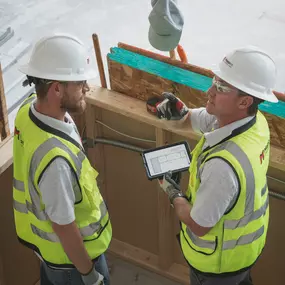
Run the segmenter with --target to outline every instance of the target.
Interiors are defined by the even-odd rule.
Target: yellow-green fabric
[[[205,140],[203,136],[192,152],[192,159],[190,169],[190,175],[189,186],[187,192],[187,196],[191,205],[195,205],[196,195],[199,190],[200,180],[200,174],[204,166],[210,159],[217,158],[222,159],[231,166],[238,178],[240,189],[236,203],[205,236],[201,237],[196,236],[185,224],[182,224],[180,235],[180,242],[182,250],[186,259],[190,265],[201,272],[217,274],[236,272],[252,266],[261,253],[265,244],[269,215],[268,191],[266,177],[269,161],[270,134],[267,122],[264,116],[259,111],[257,116],[250,122],[237,130],[235,134],[215,146],[208,149],[202,150]]]
[[[75,221],[81,233],[87,251],[91,259],[94,259],[106,251],[111,240],[112,234],[112,229],[107,209],[96,183],[97,172],[90,164],[81,146],[70,137],[44,124],[35,117],[30,110],[30,105],[35,96],[34,95],[26,100],[19,110],[15,122],[15,130],[17,130],[18,138],[15,134],[14,143],[14,187],[13,191],[15,220],[17,234],[20,240],[27,246],[37,251],[46,262],[59,267],[72,265],[51,225],[51,221],[47,217],[38,184],[45,170],[54,159],[58,157],[64,158],[70,166],[76,177],[82,194],[82,200],[74,204],[75,214]],[[20,184],[22,189],[18,190]]]

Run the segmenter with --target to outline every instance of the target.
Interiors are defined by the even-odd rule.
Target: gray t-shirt
[[[216,225],[227,210],[235,203],[239,189],[238,180],[232,168],[224,161],[218,158],[214,158],[206,162],[201,172],[200,171],[201,183],[198,190],[196,199],[190,214],[194,221],[201,226],[206,227],[212,227]],[[238,121],[232,123],[221,128],[219,128],[218,123],[215,116],[208,114],[205,108],[191,109],[191,122],[193,130],[198,133],[204,134],[205,138],[203,149],[209,146],[213,146],[221,141],[232,133],[232,131],[249,122],[254,117],[250,116]]]
[[[76,178],[69,165],[63,158],[56,158],[48,167],[43,174],[39,183],[39,188],[42,195],[42,200],[45,206],[45,210],[50,220],[57,224],[64,225],[71,223],[75,220],[74,205],[75,202],[81,200],[81,193]],[[36,117],[45,124],[63,132],[81,144],[81,140],[76,127],[70,115],[66,113],[66,121],[64,122],[44,115],[36,111],[33,103],[31,106],[31,110]]]

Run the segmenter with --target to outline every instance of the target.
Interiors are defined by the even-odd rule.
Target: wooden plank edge
[[[171,121],[167,121],[159,119],[154,116],[150,115],[147,111],[145,107],[145,102],[138,99],[127,96],[121,93],[99,87],[95,87],[86,95],[86,101],[87,103],[109,111],[129,117],[143,123],[149,124],[155,127],[163,129],[192,140],[197,140],[201,137],[195,133],[190,131],[182,127],[177,127],[177,122]],[[271,145],[270,166],[274,169],[285,171],[285,151],[281,148]],[[126,106],[124,109],[120,108],[118,102],[124,102]]]
[[[124,43],[118,42],[118,47],[123,49],[143,55],[147,57],[167,63],[186,70],[201,74],[202,75],[207,76],[213,78],[214,74],[211,70],[199,67],[199,66],[194,65],[180,61],[181,60],[172,59],[163,55],[157,53],[133,46]]]
[[[158,248],[159,260],[158,260],[160,268],[166,271],[169,269],[173,262],[174,257],[173,254],[174,237],[173,234],[173,223],[170,222],[172,218],[172,210],[170,205],[168,196],[164,192],[160,187],[159,183],[157,183],[157,197],[158,205],[157,209],[158,227]],[[160,128],[155,128],[156,138],[156,146],[158,147],[163,146],[169,142],[170,137],[170,133]]]
[[[118,47],[123,49],[143,55],[147,57],[167,63],[186,70],[201,74],[202,75],[213,78],[214,74],[211,70],[188,63],[185,63],[179,60],[175,59],[147,50],[130,45],[120,42],[119,41],[118,46]],[[279,100],[285,102],[285,94],[274,90],[273,92],[278,99]]]
[[[159,119],[149,113],[146,109],[145,102],[122,94],[114,91],[101,88],[96,88],[91,91],[86,97],[86,101],[87,103],[106,110],[129,117],[136,120],[171,132],[185,137],[191,139],[198,140],[200,136],[193,132],[189,132],[189,128],[178,127],[177,122],[171,121],[167,121]],[[121,108],[122,104],[119,103],[124,102],[125,108]]]
[[[155,273],[163,276],[169,279],[171,279],[182,284],[189,284],[189,268],[186,266],[174,263],[168,270],[163,270],[159,268],[159,257],[154,254],[126,243],[120,241],[113,238],[110,247],[108,251],[111,255],[113,255],[133,264]]]
[[[0,143],[0,175],[7,169],[12,165],[13,161],[13,135],[10,135],[10,136]]]

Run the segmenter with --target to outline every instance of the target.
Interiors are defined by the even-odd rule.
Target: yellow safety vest
[[[72,268],[72,263],[67,256],[60,242],[58,237],[53,230],[51,223],[46,213],[38,183],[45,170],[54,159],[58,157],[65,159],[70,166],[77,179],[81,192],[82,197],[81,201],[77,201],[74,206],[75,212],[75,221],[81,233],[85,247],[91,259],[95,259],[106,251],[110,243],[112,235],[112,229],[107,209],[96,183],[97,172],[90,164],[80,144],[67,135],[46,125],[35,117],[30,109],[31,102],[36,98],[35,94],[25,100],[19,110],[15,122],[14,147],[14,183],[13,187],[14,211],[16,229],[19,240],[28,247],[36,251],[43,259],[48,264],[55,267]]]
[[[239,194],[235,204],[231,209],[226,212],[220,220],[205,236],[201,237],[196,236],[185,224],[182,224],[180,235],[180,242],[183,253],[190,266],[201,272],[213,274],[227,274],[245,270],[253,265],[261,253],[265,245],[269,216],[269,201],[266,175],[269,163],[270,134],[267,122],[263,115],[259,111],[256,117],[245,125],[233,131],[232,135],[222,141],[213,147],[202,150],[205,140],[203,136],[193,151],[190,169],[190,178],[187,196],[191,205],[195,204],[196,196],[200,183],[200,174],[206,162],[214,158],[220,158],[230,165],[234,171],[238,179],[239,185]]]

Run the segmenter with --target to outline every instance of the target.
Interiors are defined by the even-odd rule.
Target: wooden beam
[[[106,202],[108,201],[106,188],[105,169],[104,146],[101,144],[94,146],[92,140],[98,137],[102,137],[103,133],[102,126],[97,123],[96,124],[96,120],[101,121],[102,119],[102,113],[100,108],[87,104],[85,122],[86,120],[86,128],[87,144],[89,145],[88,150],[88,157],[92,165],[99,173],[97,180],[99,187],[100,191]]]
[[[6,285],[5,277],[4,266],[3,264],[5,263],[2,261],[2,256],[0,256],[0,285]]]
[[[4,140],[6,137],[10,135],[10,132],[8,120],[8,112],[6,102],[5,94],[4,89],[4,85],[2,72],[1,63],[0,65],[0,141]]]
[[[12,164],[13,160],[13,136],[11,135],[8,137],[7,137],[4,141],[0,142],[0,175]]]
[[[97,63],[99,73],[100,77],[101,85],[103,88],[107,88],[106,78],[105,76],[104,67],[102,59],[100,46],[99,39],[97,34],[93,34],[92,36],[93,40],[93,44],[95,52]]]
[[[122,94],[114,91],[103,88],[98,87],[94,87],[86,96],[86,100],[88,104],[126,116],[132,120],[136,120],[140,122],[146,123],[155,127],[160,128],[181,136],[187,139],[193,140],[197,140],[201,137],[192,131],[190,128],[182,126],[176,121],[168,121],[159,119],[147,112],[145,102]],[[271,145],[270,166],[271,167],[278,170],[285,171],[285,153],[284,149]]]
[[[209,77],[213,77],[214,75],[212,71],[207,69],[202,68],[191,64],[182,62],[179,60],[174,60],[166,56],[156,53],[143,49],[133,46],[120,42],[119,41],[118,46],[118,47],[146,56],[163,62],[168,63],[186,70],[192,71]]]
[[[131,119],[146,123],[159,128],[170,131],[190,139],[197,139],[200,137],[192,131],[189,131],[189,129],[182,126],[178,126],[177,121],[167,121],[159,119],[156,116],[152,115],[147,111],[145,102],[110,90],[98,87],[93,87],[85,98],[87,103],[109,111],[111,111],[128,117]]]
[[[173,93],[185,103],[189,108],[196,108],[205,106],[208,99],[205,92],[192,88],[181,83],[178,83],[148,72],[131,67],[113,60],[108,57],[108,62],[110,79],[111,89],[126,95],[145,101],[154,96],[160,97],[163,92],[169,92]],[[268,122],[271,136],[271,145],[283,148],[285,151],[285,119],[267,112],[262,111]]]
[[[171,50],[169,53],[170,54],[170,58],[173,60],[177,59],[176,58],[175,50]]]
[[[128,262],[130,262],[145,269],[152,271],[165,277],[173,280],[182,284],[189,285],[189,267],[173,263],[168,270],[164,270],[160,268],[159,263],[159,257],[156,255],[141,249],[125,243],[115,239],[113,239],[109,249],[109,253],[122,259]]]
[[[158,236],[159,258],[159,266],[161,269],[168,270],[171,265],[172,265],[173,261],[173,248],[174,242],[173,234],[174,230],[173,223],[173,217],[171,213],[171,208],[170,203],[168,197],[157,183],[158,197]],[[156,128],[156,147],[162,146],[168,144],[169,140],[169,136],[168,132],[160,128]]]

